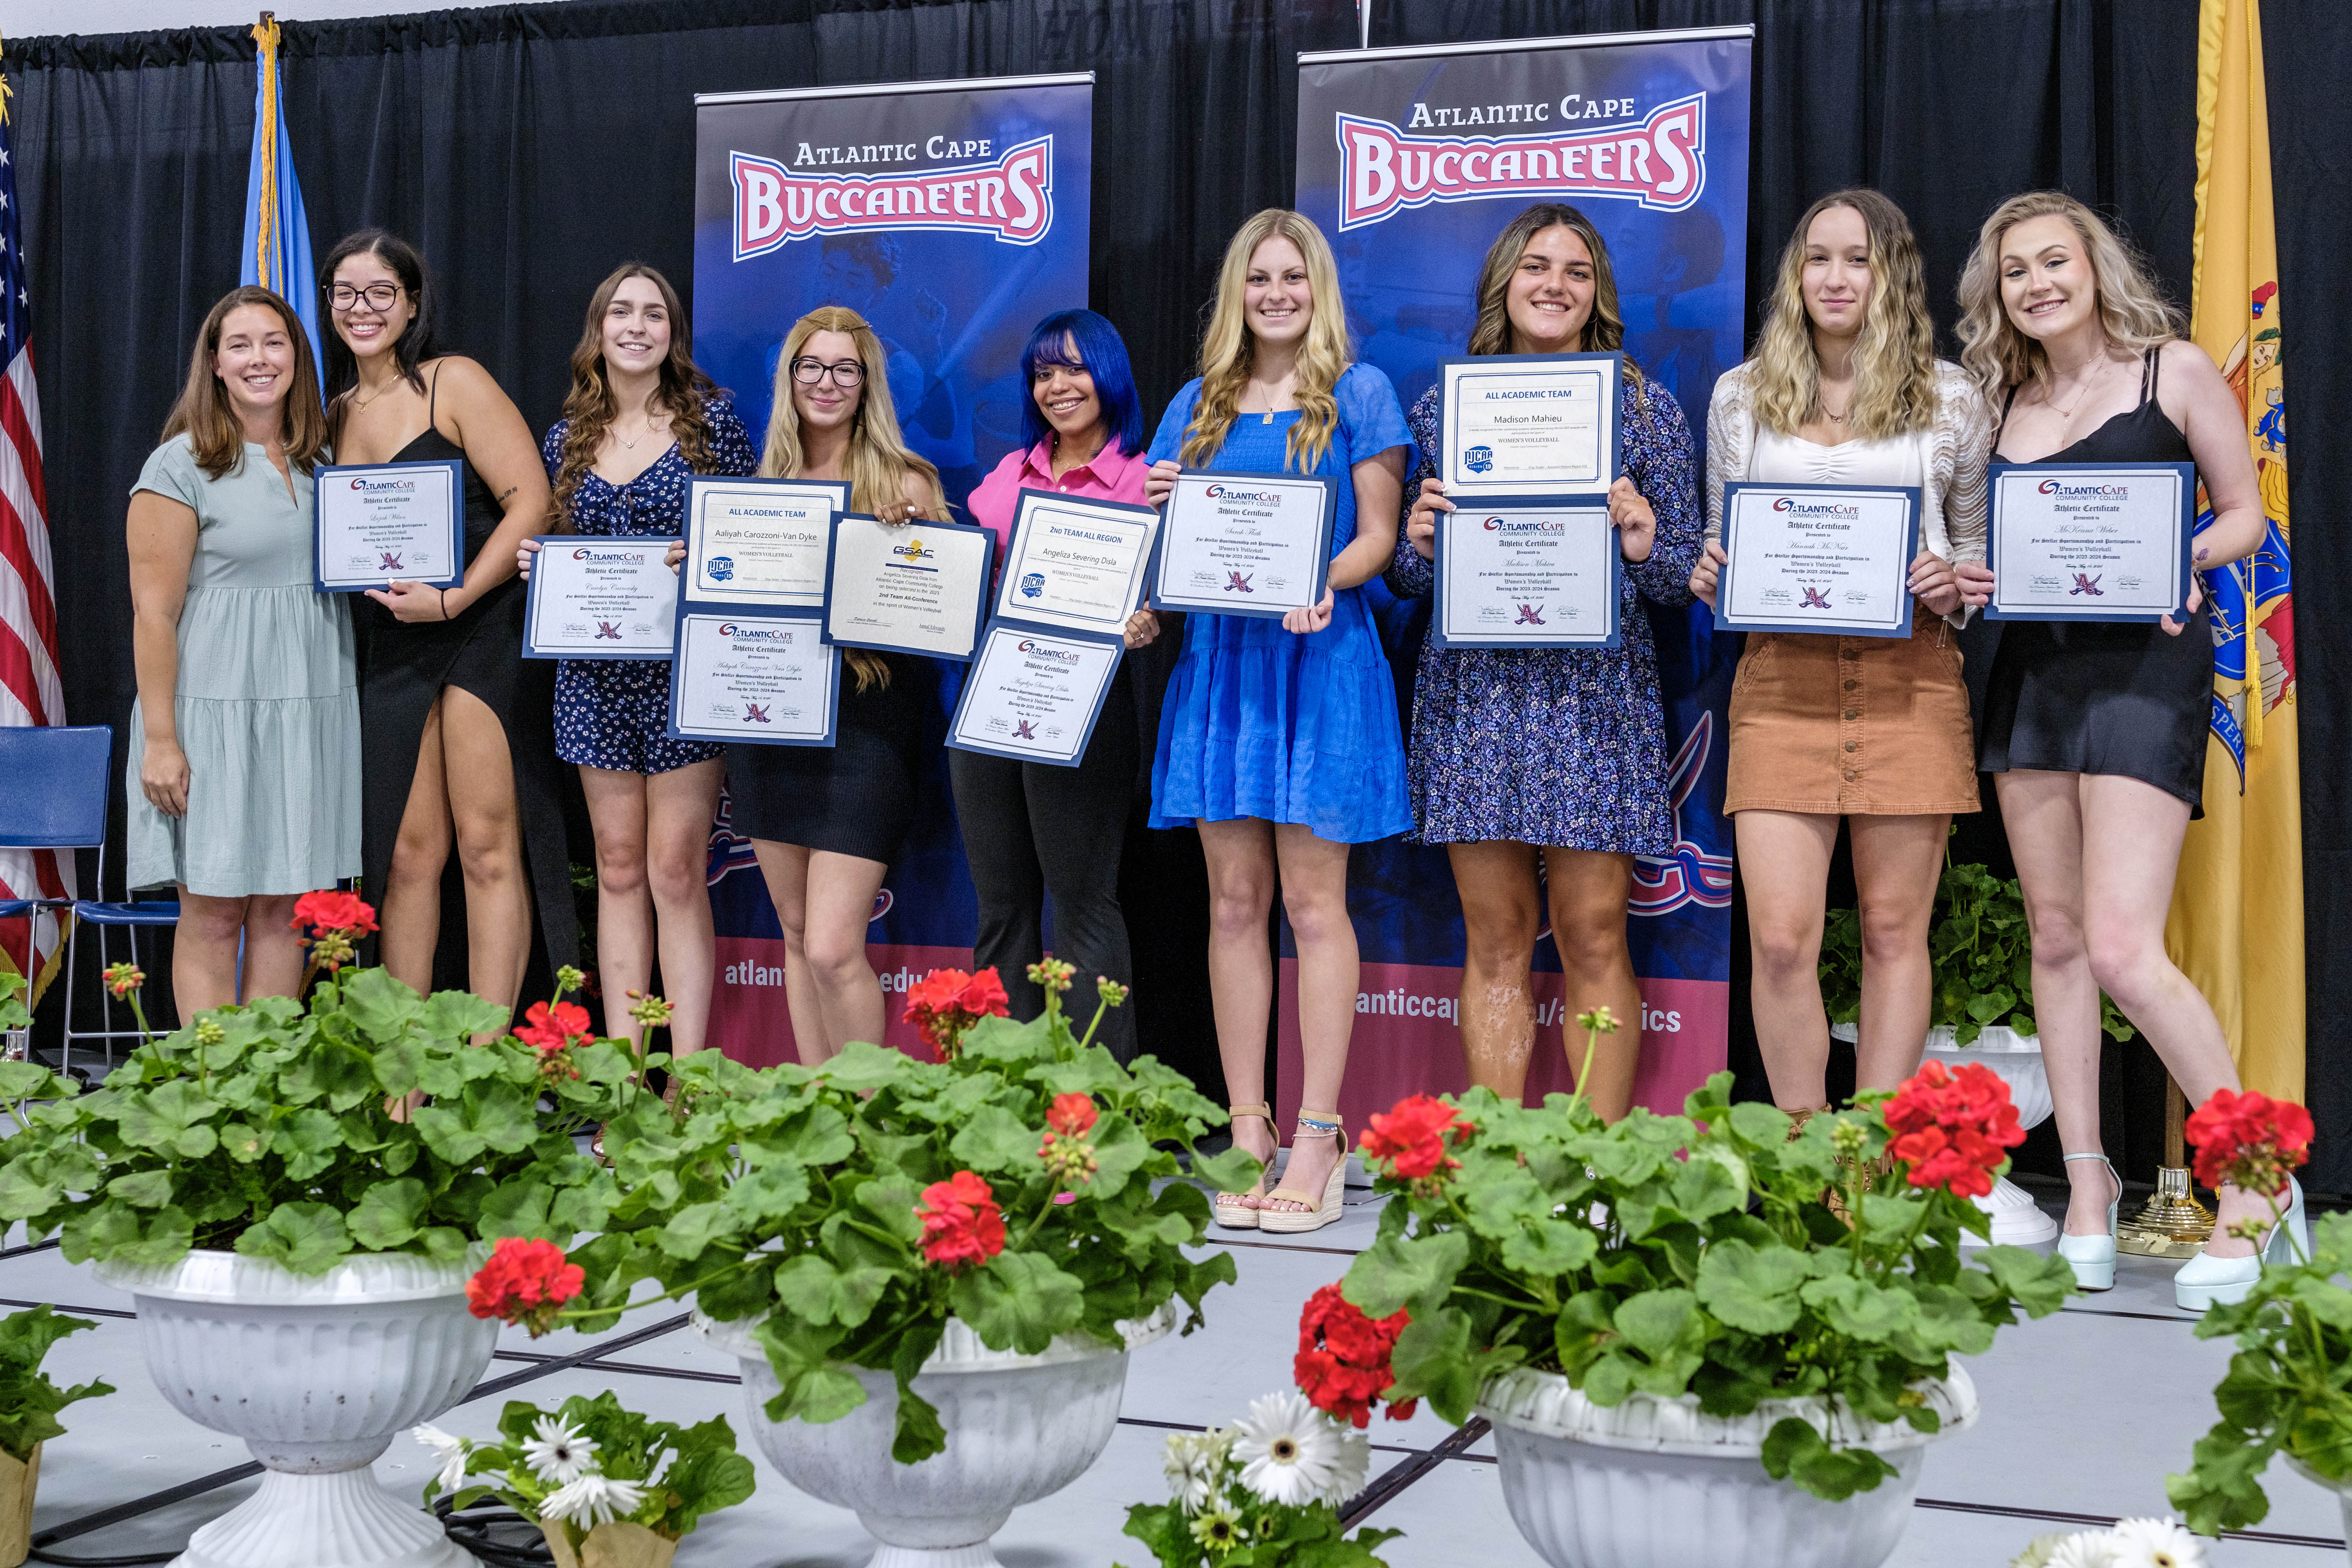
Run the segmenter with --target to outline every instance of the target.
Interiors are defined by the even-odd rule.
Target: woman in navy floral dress
[[[1668,766],[1655,655],[1639,597],[1671,607],[1690,603],[1687,578],[1702,547],[1703,527],[1689,427],[1672,394],[1644,380],[1629,358],[1621,379],[1619,475],[1608,499],[1624,559],[1619,647],[1514,650],[1423,647],[1417,674],[1406,776],[1419,838],[1449,848],[1467,936],[1459,1024],[1472,1080],[1515,1100],[1522,1095],[1536,1037],[1529,967],[1546,890],[1571,1016],[1605,1003],[1622,1024],[1597,1050],[1585,1090],[1598,1111],[1612,1121],[1629,1109],[1639,1049],[1641,1005],[1625,935],[1633,857],[1673,853]],[[1573,207],[1542,203],[1519,215],[1496,240],[1482,268],[1470,354],[1621,352],[1624,334],[1606,247],[1590,222]],[[1434,512],[1453,510],[1435,479],[1440,398],[1433,387],[1407,416],[1422,452],[1407,527],[1385,581],[1401,597],[1430,595]]]
[[[702,1047],[716,957],[706,869],[710,823],[724,770],[724,747],[666,735],[670,666],[667,660],[559,660],[554,705],[557,754],[578,766],[594,832],[598,890],[597,962],[608,1031],[637,1040],[644,1029],[623,1011],[628,993],[647,991],[657,949],[665,995],[672,1005],[670,1047],[681,1056]],[[688,478],[695,473],[742,477],[756,470],[756,455],[730,402],[692,362],[689,326],[670,285],[654,269],[631,264],[618,269],[597,289],[572,365],[572,387],[562,419],[546,435],[541,453],[553,487],[553,529],[596,536],[674,537],[682,532]],[[526,577],[532,544],[520,554]]]

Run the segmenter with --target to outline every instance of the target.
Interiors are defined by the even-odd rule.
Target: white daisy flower
[[[441,1467],[436,1479],[442,1491],[455,1491],[460,1489],[467,1470],[467,1461],[470,1447],[468,1442],[429,1425],[420,1425],[413,1429],[411,1436],[432,1450],[434,1460]]]
[[[1360,1490],[1369,1472],[1369,1436],[1329,1419],[1296,1389],[1264,1396],[1254,1402],[1248,1416],[1235,1423],[1232,1457],[1243,1466],[1242,1483],[1261,1500],[1295,1506],[1341,1502]]]
[[[600,1524],[632,1514],[644,1503],[645,1490],[635,1483],[612,1479],[592,1471],[584,1472],[547,1497],[540,1505],[541,1518],[566,1521],[587,1531]]]
[[[534,1436],[523,1443],[524,1457],[541,1483],[562,1486],[576,1481],[593,1468],[597,1443],[570,1427],[556,1417],[542,1415],[534,1426]]]
[[[2051,1532],[2036,1538],[2011,1562],[2010,1568],[2047,1568],[2053,1552],[2059,1544],[2070,1538],[2066,1532]]]
[[[2065,1537],[2056,1542],[2047,1559],[2047,1568],[2114,1568],[2115,1559],[2112,1553],[2113,1539],[2107,1531],[2083,1531]]]
[[[2121,1520],[2112,1532],[2113,1550],[2111,1558],[2114,1568],[2207,1568],[2208,1560],[2203,1542],[2174,1520],[2168,1517]]]
[[[1187,1516],[1200,1512],[1219,1491],[1232,1441],[1228,1436],[1212,1429],[1200,1433],[1175,1433],[1163,1445],[1163,1467],[1172,1499]]]

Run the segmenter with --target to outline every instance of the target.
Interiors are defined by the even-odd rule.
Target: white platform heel
[[[2257,1281],[2265,1263],[2289,1264],[2311,1255],[2305,1202],[2300,1184],[2290,1177],[2290,1202],[2276,1224],[2251,1257],[2220,1258],[2200,1251],[2175,1274],[2176,1303],[2181,1310],[2200,1313],[2215,1305],[2233,1304],[2244,1299]]]
[[[2056,1245],[2057,1254],[2072,1267],[2078,1287],[2086,1291],[2102,1291],[2113,1289],[2116,1258],[2116,1232],[2122,1184],[2107,1157],[2098,1152],[2064,1154],[2064,1162],[2096,1161],[2106,1168],[2117,1197],[2108,1205],[2105,1233],[2089,1237],[2062,1232]]]

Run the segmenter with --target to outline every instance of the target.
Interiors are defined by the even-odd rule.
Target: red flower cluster
[[[1932,1059],[1885,1105],[1885,1120],[1892,1137],[1887,1152],[1908,1165],[1908,1181],[1914,1187],[1940,1187],[1964,1197],[1986,1196],[1992,1191],[1993,1173],[2008,1159],[2005,1151],[2026,1141],[2006,1083],[1990,1068],[1972,1061],[1954,1072]]]
[[[2274,1197],[2286,1190],[2291,1171],[2305,1162],[2315,1130],[2313,1119],[2305,1106],[2252,1092],[2241,1093],[2221,1089],[2188,1118],[2185,1128],[2186,1142],[2197,1149],[2193,1168],[2198,1182],[2210,1188],[2228,1184]]]
[[[1054,1132],[1071,1137],[1082,1135],[1091,1130],[1098,1120],[1098,1109],[1090,1095],[1073,1091],[1056,1095],[1047,1113],[1047,1125]]]
[[[1099,1121],[1099,1111],[1090,1095],[1074,1091],[1055,1095],[1046,1117],[1049,1131],[1044,1135],[1038,1152],[1039,1158],[1066,1187],[1074,1187],[1095,1174],[1099,1167],[1094,1147],[1085,1137]],[[1074,1194],[1066,1191],[1055,1201],[1068,1201]]]
[[[378,928],[374,909],[357,894],[329,889],[309,892],[298,899],[291,925],[298,932],[310,927],[322,931],[339,931],[356,934],[375,931]]]
[[[565,1061],[563,1053],[572,1046],[593,1038],[589,1012],[578,1005],[559,1001],[534,1003],[526,1013],[526,1024],[514,1029],[514,1035],[539,1052],[541,1072],[575,1077],[577,1069]]]
[[[564,1251],[548,1240],[509,1237],[498,1241],[489,1259],[467,1284],[471,1315],[525,1325],[535,1338],[552,1329],[562,1304],[580,1294],[585,1279],[583,1268],[566,1261]]]
[[[1360,1429],[1368,1425],[1371,1405],[1394,1381],[1390,1361],[1398,1337],[1411,1320],[1403,1310],[1376,1321],[1345,1300],[1336,1282],[1316,1291],[1302,1311],[1293,1374],[1297,1386],[1318,1408]],[[1407,1419],[1415,1412],[1417,1399],[1391,1403],[1385,1412],[1390,1419]]]
[[[107,990],[118,999],[127,998],[144,985],[144,973],[132,963],[120,962],[106,967],[103,977]]]
[[[903,1020],[915,1025],[942,1061],[952,1058],[962,1034],[982,1016],[1009,1016],[1007,994],[993,965],[972,974],[955,969],[935,969],[910,988]]]
[[[1370,1116],[1368,1129],[1360,1138],[1360,1147],[1368,1160],[1390,1162],[1390,1173],[1407,1180],[1429,1179],[1461,1164],[1445,1153],[1447,1134],[1470,1132],[1474,1125],[1459,1118],[1454,1106],[1430,1096],[1415,1095],[1398,1101],[1388,1113]]]
[[[1004,1250],[1007,1228],[988,1182],[970,1171],[959,1171],[949,1180],[926,1186],[915,1212],[922,1224],[921,1249],[929,1261],[951,1269],[966,1265],[978,1265]]]

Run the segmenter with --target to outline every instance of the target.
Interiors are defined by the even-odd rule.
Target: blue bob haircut
[[[1093,380],[1110,439],[1123,455],[1138,452],[1145,446],[1143,410],[1132,377],[1129,355],[1118,331],[1105,317],[1087,308],[1055,311],[1037,323],[1023,353],[1022,443],[1026,451],[1054,435],[1032,395],[1039,368],[1055,366],[1087,370]]]

